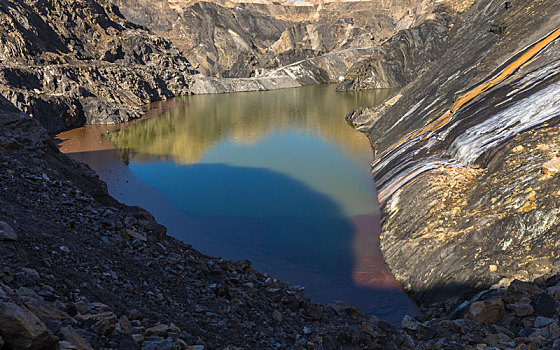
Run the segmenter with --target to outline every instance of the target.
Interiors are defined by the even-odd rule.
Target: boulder
[[[532,297],[531,299],[534,310],[535,315],[539,315],[547,317],[553,317],[556,312],[556,302],[554,298],[547,293],[545,292],[539,294]]]
[[[148,341],[144,342],[142,348],[144,350],[172,350],[174,347],[174,342],[172,338],[165,338],[167,339]]]
[[[517,280],[513,280],[507,289],[504,294],[503,297],[504,302],[509,303],[514,303],[518,301],[524,297],[531,297],[545,292],[535,284],[530,282],[525,282]]]
[[[534,322],[534,327],[537,328],[541,328],[553,323],[554,321],[554,319],[542,316],[537,316]]]
[[[518,301],[514,303],[510,304],[508,304],[506,308],[514,312],[516,316],[521,317],[532,315],[534,311],[532,304],[531,306],[531,301],[528,297],[523,297]]]
[[[28,349],[32,350],[41,349],[54,349],[56,344],[57,338],[51,333],[40,319],[25,308],[13,302],[5,301],[0,301],[0,333],[7,347],[17,349]]]
[[[487,325],[494,324],[500,321],[506,314],[503,301],[499,298],[486,301],[478,301],[471,304],[469,311],[467,316],[471,319],[482,325]]]
[[[320,320],[323,316],[323,310],[320,305],[315,304],[311,304],[307,309],[306,311],[306,315],[310,317],[314,320]]]
[[[68,343],[75,347],[77,349],[89,350],[93,350],[93,348],[89,342],[74,330],[71,326],[69,326],[60,328],[60,334],[64,339]]]

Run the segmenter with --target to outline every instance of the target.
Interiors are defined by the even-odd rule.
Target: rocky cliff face
[[[263,1],[258,3],[246,2],[171,1],[165,0],[152,1],[114,0],[126,18],[133,22],[147,27],[175,43],[203,74],[225,77],[248,77],[260,74],[266,71],[341,49],[375,46],[392,35],[398,30],[407,28],[423,20],[433,10],[435,2],[431,0],[414,1],[410,0],[361,1],[353,2],[329,2],[320,4],[287,2],[281,3]]]
[[[79,2],[63,0],[46,1],[13,1],[0,2],[0,63],[0,93],[28,114],[37,116],[50,133],[89,123],[119,122],[141,114],[140,106],[148,102],[187,93],[192,67],[169,42],[151,34],[146,30],[125,20],[115,6],[104,0]]]
[[[424,71],[448,48],[448,32],[450,28],[451,20],[443,6],[431,18],[414,27],[400,31],[384,43],[371,55],[365,56],[352,65],[346,72],[343,79],[337,87],[337,91],[343,91],[382,88],[392,88],[401,87],[411,82]]]
[[[560,6],[556,1],[509,1],[479,0],[459,18],[449,34],[449,47],[431,67],[376,111],[361,110],[349,115],[354,124],[367,133],[376,152],[373,170],[382,209],[383,236],[381,246],[385,259],[398,280],[421,303],[429,303],[453,296],[461,296],[496,283],[508,284],[513,278],[531,279],[558,268],[558,202],[557,150],[557,118],[560,114],[559,94],[560,52],[559,32]]]

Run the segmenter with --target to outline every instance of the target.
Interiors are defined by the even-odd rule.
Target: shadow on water
[[[220,95],[190,96],[151,106],[157,112],[146,118],[120,126],[89,126],[58,135],[63,151],[90,165],[108,185],[109,192],[121,202],[146,208],[168,229],[170,235],[188,243],[205,253],[230,259],[249,259],[260,270],[287,281],[305,286],[309,297],[316,302],[345,301],[390,322],[399,322],[404,314],[416,314],[417,310],[397,284],[383,261],[379,246],[380,222],[375,190],[370,172],[371,150],[368,140],[347,125],[343,117],[348,111],[362,105],[374,106],[391,92],[387,90],[356,93],[335,93],[332,86],[315,86],[277,91]]]
[[[74,158],[87,163],[107,182],[110,193],[119,200],[131,205],[140,205],[152,212],[158,221],[167,227],[170,235],[189,243],[206,253],[231,259],[250,259],[255,267],[280,279],[305,286],[309,297],[315,302],[330,302],[342,300],[358,306],[364,311],[397,324],[405,314],[416,314],[416,309],[387,272],[375,243],[379,237],[378,217],[365,215],[348,218],[344,216],[338,205],[326,196],[316,192],[291,177],[267,169],[240,167],[218,164],[179,165],[166,163],[153,167],[136,164],[132,167],[146,167],[139,171],[123,164],[112,150],[69,154]],[[168,186],[181,180],[182,186]],[[262,205],[264,200],[275,205]]]

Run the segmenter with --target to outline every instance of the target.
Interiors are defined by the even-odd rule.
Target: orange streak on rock
[[[435,132],[449,123],[456,112],[481,94],[494,86],[502,82],[521,67],[536,58],[535,56],[553,41],[560,37],[560,27],[530,48],[520,57],[505,68],[497,75],[488,81],[481,84],[460,96],[446,113],[426,126],[411,133],[387,149],[383,154],[387,154],[405,142],[414,138],[420,135],[425,134],[422,139],[425,139]]]

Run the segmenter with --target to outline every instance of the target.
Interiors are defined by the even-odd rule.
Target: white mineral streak
[[[382,171],[393,161],[398,161],[397,165],[392,165],[390,170],[376,181],[380,203],[385,202],[396,191],[422,173],[435,168],[439,165],[458,166],[470,166],[484,153],[492,149],[516,135],[560,115],[560,82],[554,83],[543,89],[523,98],[521,95],[552,74],[557,73],[560,64],[555,63],[528,75],[516,85],[514,90],[507,94],[508,100],[515,101],[518,97],[522,99],[510,104],[500,103],[504,108],[480,123],[467,129],[458,136],[442,154],[441,158],[433,155],[425,158],[415,159],[415,155],[424,152],[428,153],[432,147],[449,135],[462,121],[460,117],[454,120],[442,130],[435,132],[424,144],[418,145],[425,136],[424,134],[406,141],[381,158],[377,159],[373,165],[373,172],[378,174]],[[413,109],[417,108],[416,104]]]
[[[449,148],[452,159],[453,159],[463,166],[472,165],[480,155],[519,133],[536,126],[552,118],[560,115],[560,83],[555,83],[540,91],[532,95],[513,104],[507,108],[495,114],[487,120],[468,129],[455,139]]]

